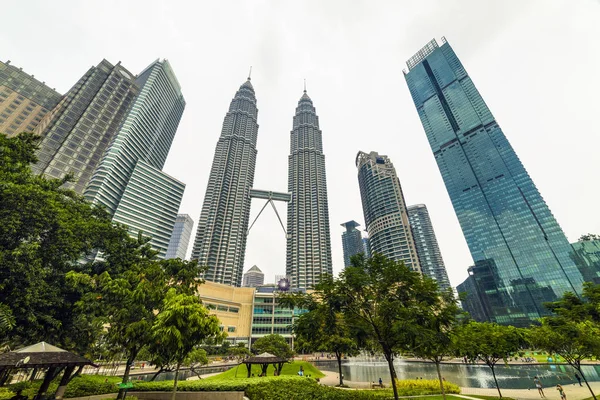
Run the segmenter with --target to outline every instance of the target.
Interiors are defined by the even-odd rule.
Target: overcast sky
[[[600,148],[600,97],[600,2],[596,0],[540,0],[288,1],[61,1],[6,1],[0,26],[0,59],[10,61],[64,94],[88,68],[105,58],[113,63],[119,62],[136,75],[157,58],[168,58],[182,87],[187,105],[164,170],[187,185],[180,211],[198,220],[216,144],[229,103],[253,65],[252,80],[257,95],[259,112],[258,156],[254,187],[286,192],[290,133],[294,111],[302,92],[304,77],[320,118],[326,161],[334,273],[343,269],[340,223],[354,219],[365,227],[354,161],[358,150],[386,153],[395,165],[408,204],[427,204],[453,287],[461,283],[472,260],[402,74],[407,59],[433,38],[447,37],[571,242],[586,232],[600,233],[598,155]],[[285,236],[272,209],[267,208],[252,230],[247,243],[245,270],[255,264],[265,272],[267,282],[285,271]],[[264,203],[254,199],[251,222]],[[278,204],[279,212],[286,218],[286,205]]]

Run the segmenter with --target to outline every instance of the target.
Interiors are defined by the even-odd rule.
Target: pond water
[[[544,387],[553,386],[557,384],[563,385],[577,382],[574,376],[574,369],[568,365],[536,364],[510,365],[506,366],[500,362],[495,369],[500,388],[515,389],[535,389],[533,382],[535,376],[539,377]],[[495,388],[493,376],[490,368],[483,364],[441,364],[441,375],[447,380],[457,384],[462,387],[489,388]],[[382,358],[373,358],[371,359],[348,359],[342,365],[342,372],[345,379],[360,382],[377,382],[381,376],[384,382],[389,382],[389,372],[387,362]],[[399,379],[437,379],[435,364],[423,362],[410,362],[402,360],[396,360],[395,367]],[[600,381],[600,365],[589,365],[583,367],[583,372],[589,381]],[[322,370],[338,372],[337,364],[334,360],[319,361],[315,364]]]

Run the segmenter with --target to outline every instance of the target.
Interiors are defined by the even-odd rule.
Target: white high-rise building
[[[299,102],[293,120],[293,129],[290,136],[291,141],[288,176],[288,192],[292,193],[292,201],[288,203],[286,275],[290,278],[291,288],[311,288],[318,282],[321,275],[332,274],[332,264],[325,164],[325,157],[323,153],[322,136],[316,111],[311,99],[305,91]]]
[[[384,155],[380,155],[376,152],[365,153],[361,151],[357,154],[356,162],[363,209],[366,227],[369,237],[368,243],[371,254],[378,253],[390,259],[401,261],[416,271],[421,271],[419,262],[411,230],[405,201],[400,183],[394,167],[390,159]]]
[[[247,271],[243,276],[243,287],[256,287],[260,286],[264,284],[264,273],[255,265]]]
[[[258,131],[256,97],[249,77],[235,94],[224,120],[221,135],[217,144],[194,244],[192,258],[198,260],[199,265],[209,267],[203,278],[209,281],[241,287],[251,201],[250,192],[253,184],[257,152],[256,145]]]

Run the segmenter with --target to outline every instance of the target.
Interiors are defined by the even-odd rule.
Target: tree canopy
[[[252,345],[252,349],[255,353],[260,354],[266,352],[278,357],[288,359],[292,358],[294,355],[294,353],[284,337],[280,335],[276,334],[270,334],[262,337],[256,340],[256,342]]]

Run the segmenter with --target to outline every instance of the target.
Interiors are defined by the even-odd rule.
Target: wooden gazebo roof
[[[11,352],[0,354],[0,369],[7,368],[39,368],[60,367],[73,366],[94,365],[93,362],[83,357],[44,342],[42,342]]]
[[[287,359],[276,356],[266,352],[256,356],[250,357],[242,361],[242,363],[247,364],[271,364],[284,363],[288,361]]]

